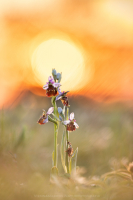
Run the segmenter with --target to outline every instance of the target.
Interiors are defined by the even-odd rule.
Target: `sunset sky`
[[[25,0],[21,1],[11,0],[0,1],[0,92],[0,108],[7,107],[11,105],[15,100],[24,95],[26,91],[31,91],[38,95],[46,95],[42,88],[51,72],[52,68],[56,68],[58,72],[62,72],[62,90],[70,90],[73,94],[86,96],[95,100],[101,101],[112,100],[133,100],[133,12],[133,1],[127,0],[98,0],[94,1],[78,0]]]

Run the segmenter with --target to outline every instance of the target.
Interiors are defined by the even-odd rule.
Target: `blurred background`
[[[51,105],[50,98],[46,97],[45,92],[42,88],[46,82],[53,68],[62,73],[61,89],[70,91],[69,96],[70,112],[74,112],[76,120],[80,128],[70,134],[70,140],[75,150],[78,145],[79,150],[78,155],[78,166],[86,168],[86,177],[99,176],[106,172],[120,167],[125,162],[131,162],[133,159],[133,94],[132,84],[133,86],[133,1],[129,0],[97,0],[93,1],[89,0],[25,0],[21,1],[11,0],[4,0],[0,2],[0,153],[1,193],[2,197],[10,195],[10,199],[14,198],[14,192],[17,196],[24,198],[26,194],[31,194],[35,190],[38,192],[40,188],[44,191],[44,187],[49,179],[51,164],[51,157],[54,143],[53,138],[53,126],[49,123],[43,126],[38,125],[37,122],[42,113],[42,109],[48,109]],[[62,127],[60,127],[58,142],[60,151],[60,144],[62,131]],[[59,159],[59,170],[63,175],[63,170]],[[60,101],[57,106],[62,106]],[[19,192],[23,192],[22,197]],[[24,192],[26,188],[27,193]]]

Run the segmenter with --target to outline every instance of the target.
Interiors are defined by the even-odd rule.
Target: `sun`
[[[50,76],[53,68],[54,69],[55,68],[57,72],[62,72],[62,81],[61,79],[62,90],[76,90],[82,87],[84,80],[83,82],[85,72],[85,68],[84,57],[81,52],[76,45],[73,44],[63,40],[57,39],[50,39],[43,42],[38,46],[37,47],[33,53],[32,58],[32,67],[35,75],[39,83],[39,84],[44,85],[47,80],[48,80],[48,76]]]

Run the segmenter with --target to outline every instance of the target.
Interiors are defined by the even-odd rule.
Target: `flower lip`
[[[48,122],[48,116],[44,115],[40,117],[37,123],[41,124],[40,125],[44,124]]]
[[[73,148],[71,147],[69,147],[66,151],[69,157],[71,157],[73,154]]]

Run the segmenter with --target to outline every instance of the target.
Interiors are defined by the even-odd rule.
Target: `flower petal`
[[[47,90],[48,88],[48,84],[47,84],[43,86],[43,89]]]
[[[74,115],[73,111],[70,115],[70,120],[73,120],[74,119]]]
[[[43,124],[47,123],[48,121],[48,116],[43,122]]]
[[[67,120],[62,122],[66,125],[70,123],[70,120]]]
[[[48,79],[48,81],[53,81],[53,77],[51,76],[49,76]]]
[[[56,83],[55,82],[53,77],[51,76],[49,76],[48,81],[52,84]]]
[[[75,127],[78,128],[80,127],[78,125],[75,121],[74,123]]]
[[[56,87],[56,88],[61,86],[61,84],[59,83],[53,83],[53,86]]]
[[[58,90],[57,88],[59,94],[62,94],[61,90],[58,86]]]
[[[62,96],[60,94],[56,96],[56,101],[60,99]]]
[[[47,112],[47,115],[49,115],[54,111],[54,107],[50,107]]]

